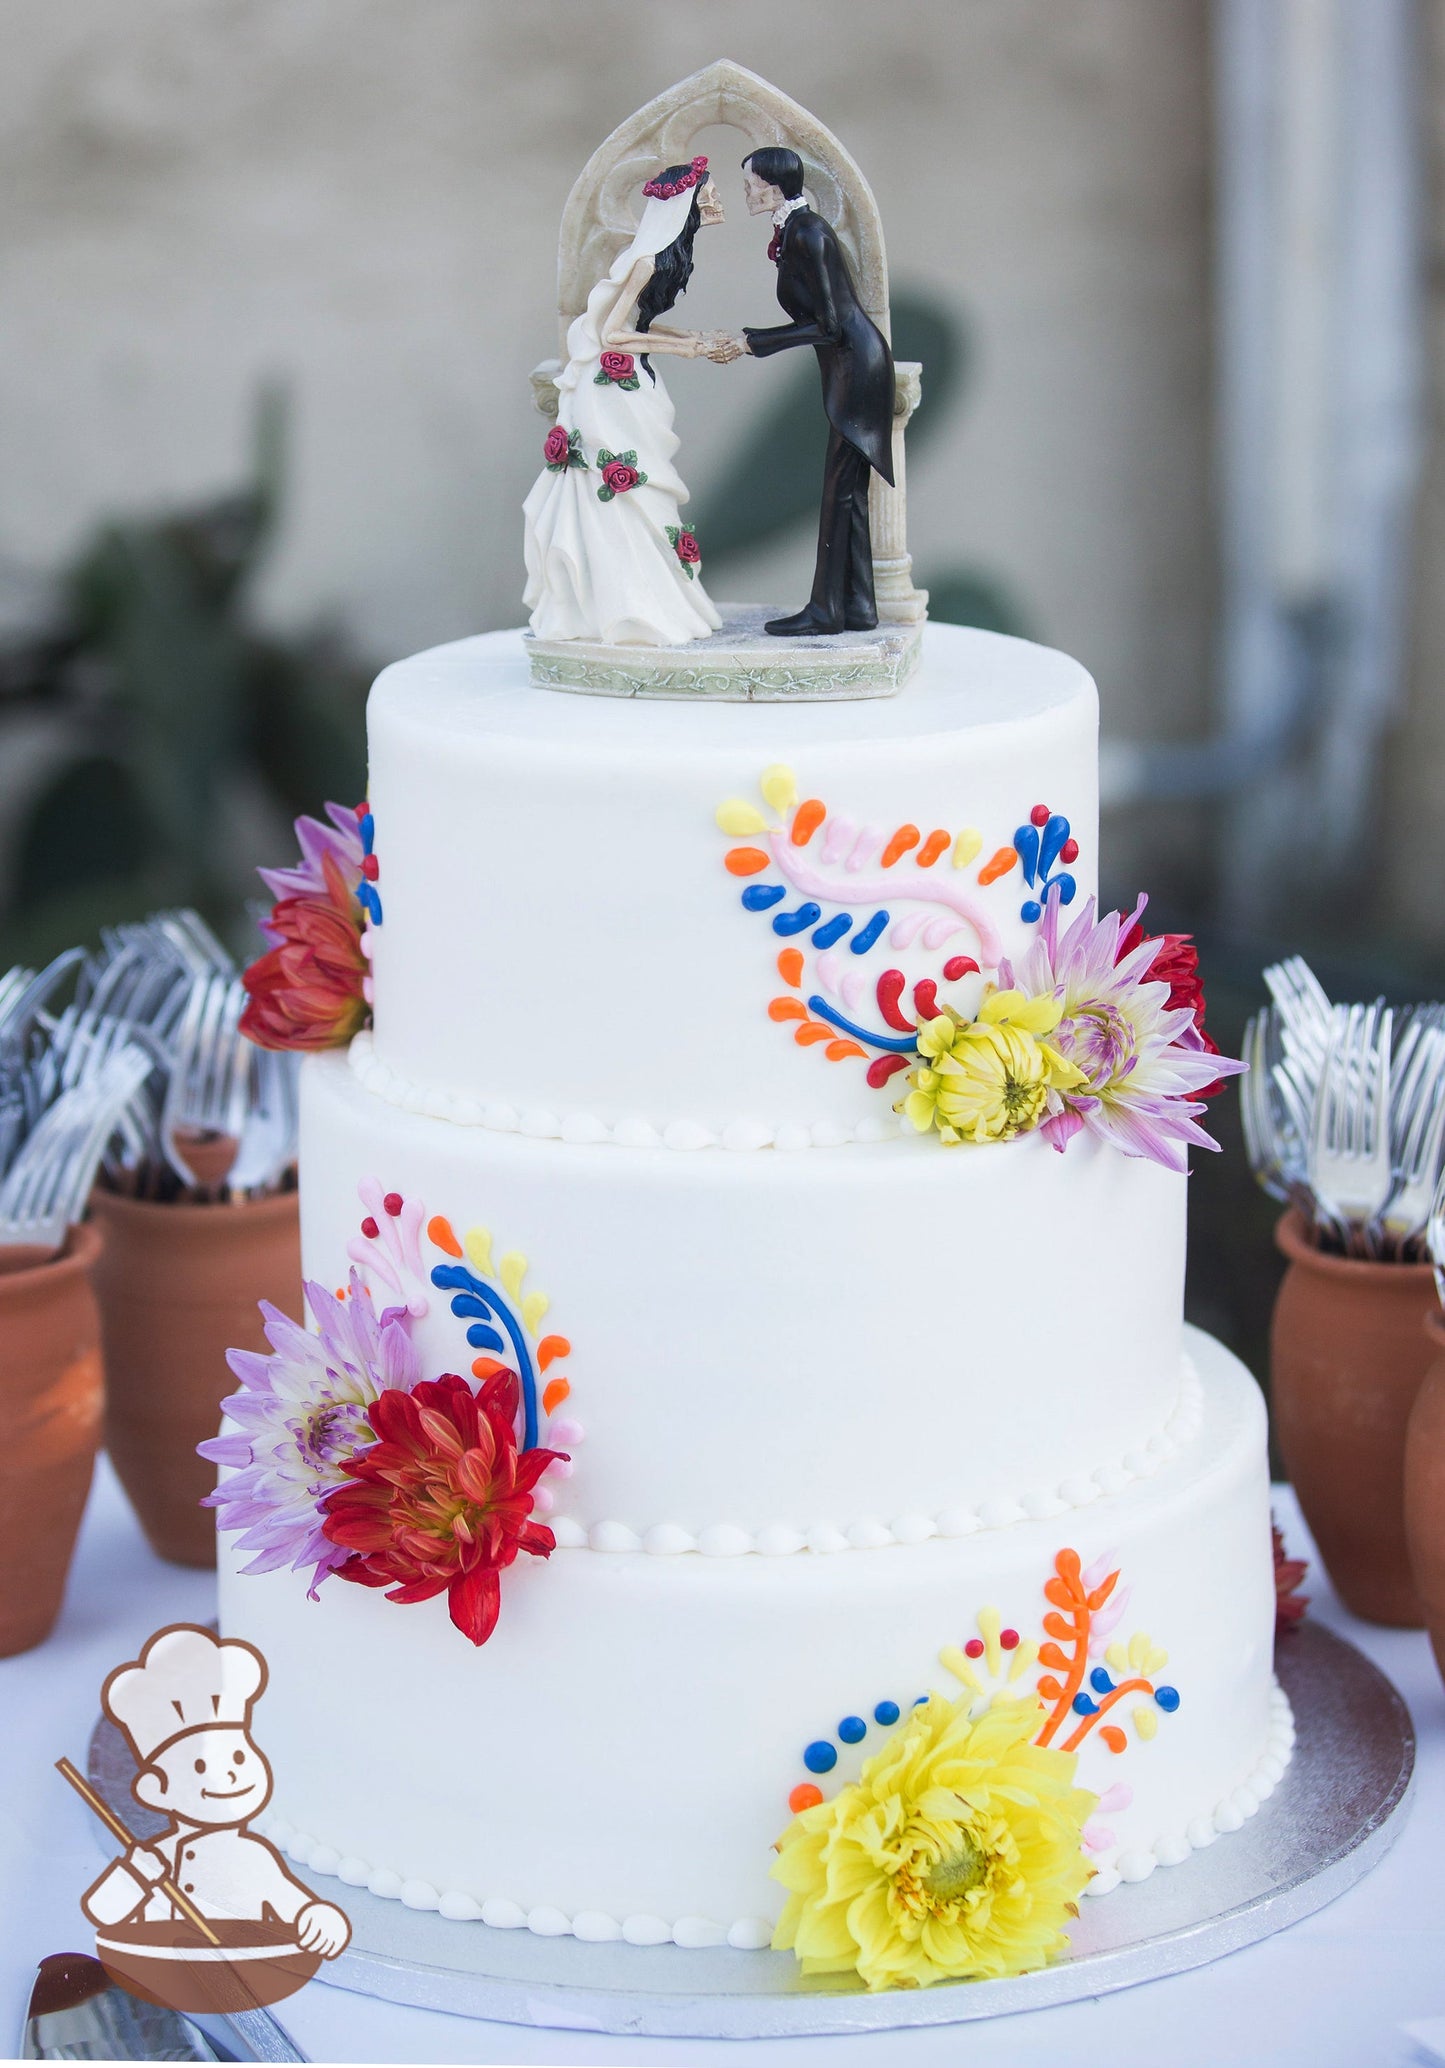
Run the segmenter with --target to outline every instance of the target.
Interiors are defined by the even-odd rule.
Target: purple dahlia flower
[[[322,858],[329,853],[334,859],[347,886],[353,889],[362,876],[364,855],[362,837],[356,810],[329,801],[325,807],[330,826],[311,816],[299,816],[293,824],[301,854],[300,864],[284,868],[258,868],[258,873],[276,901],[302,896],[328,897]],[[272,946],[279,945],[279,937],[263,924],[263,930]]]
[[[1170,985],[1149,979],[1151,967],[1166,945],[1165,937],[1144,939],[1121,956],[1118,949],[1143,910],[1143,900],[1127,918],[1113,912],[1096,921],[1093,898],[1061,936],[1057,891],[1050,894],[1037,937],[1016,967],[1000,965],[999,984],[1016,987],[1029,996],[1052,995],[1062,1003],[1063,1016],[1050,1041],[1085,1076],[1085,1086],[1063,1094],[1064,1110],[1041,1123],[1041,1130],[1059,1150],[1082,1128],[1131,1155],[1149,1158],[1181,1173],[1187,1169],[1187,1146],[1214,1149],[1218,1146],[1196,1121],[1206,1108],[1196,1094],[1220,1078],[1239,1073],[1245,1065],[1204,1050],[1190,1009],[1169,1007]]]
[[[216,1507],[221,1528],[240,1530],[239,1548],[256,1554],[244,1569],[248,1574],[314,1565],[310,1593],[351,1554],[325,1537],[319,1503],[345,1479],[343,1462],[375,1440],[367,1411],[387,1387],[410,1392],[421,1376],[404,1309],[388,1309],[379,1318],[357,1273],[353,1269],[348,1296],[341,1299],[317,1283],[306,1283],[305,1295],[317,1328],[315,1334],[265,1301],[260,1304],[272,1355],[232,1349],[227,1359],[242,1388],[222,1403],[236,1430],[198,1445],[199,1453],[229,1473],[205,1504]]]

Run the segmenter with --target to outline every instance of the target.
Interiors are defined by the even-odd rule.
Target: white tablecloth
[[[1414,1809],[1394,1849],[1372,1875],[1330,1907],[1274,1938],[1196,1972],[1074,2005],[977,2024],[827,2040],[764,2042],[639,2041],[484,2024],[401,2008],[314,1983],[278,2009],[283,2023],[312,2060],[334,2062],[621,2064],[765,2063],[794,2068],[927,2068],[966,2060],[971,2068],[1193,2067],[1398,2068],[1436,2058],[1402,2029],[1445,2017],[1445,1697],[1423,1635],[1362,1626],[1339,1609],[1316,1562],[1310,1572],[1311,1613],[1350,1637],[1388,1673],[1409,1701],[1421,1740]],[[17,2047],[34,1969],[45,1953],[91,1945],[76,1899],[103,1863],[97,1826],[52,1768],[63,1753],[82,1763],[104,1675],[166,1621],[207,1620],[214,1614],[214,1577],[165,1565],[150,1554],[107,1468],[101,1466],[60,1625],[47,1645],[0,1665],[0,2020],[0,2046]],[[1276,1511],[1295,1550],[1311,1553],[1288,1490],[1278,1489]]]

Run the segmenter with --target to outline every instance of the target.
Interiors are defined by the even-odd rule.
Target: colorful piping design
[[[1025,1636],[991,1606],[978,1610],[974,1632],[959,1645],[945,1645],[938,1660],[968,1695],[973,1718],[1002,1701],[1037,1699],[1046,1710],[1034,1743],[1076,1753],[1093,1734],[1110,1755],[1123,1755],[1129,1747],[1128,1723],[1137,1742],[1148,1743],[1156,1736],[1160,1721],[1180,1708],[1179,1690],[1155,1678],[1167,1664],[1167,1654],[1143,1631],[1111,1642],[1131,1595],[1107,1555],[1084,1568],[1076,1550],[1061,1548],[1043,1590],[1047,1604],[1040,1641]],[[861,1745],[871,1726],[861,1711],[841,1718],[832,1736],[816,1738],[804,1747],[801,1760],[810,1778],[831,1774],[837,1769],[840,1748]],[[1098,1810],[1084,1830],[1083,1844],[1092,1853],[1109,1852],[1118,1844],[1114,1833],[1099,1817],[1129,1807],[1133,1792],[1127,1782],[1110,1781],[1100,1790]],[[924,1692],[905,1705],[888,1698],[873,1704],[870,1721],[882,1731],[894,1729],[910,1709],[930,1699]],[[789,1793],[789,1806],[795,1816],[825,1799],[816,1777],[798,1782]]]
[[[364,801],[355,807],[362,847],[361,873],[356,890],[357,898],[372,925],[378,927],[383,923],[382,902],[377,888],[380,872],[379,861],[375,852],[375,820],[369,802]]]
[[[793,769],[778,763],[759,779],[765,810],[743,798],[729,798],[716,810],[717,827],[733,841],[723,865],[741,883],[740,902],[748,912],[767,916],[780,946],[775,966],[785,988],[767,1006],[773,1021],[790,1027],[799,1046],[820,1046],[829,1062],[864,1061],[869,1084],[878,1089],[918,1062],[917,1027],[953,1002],[969,1016],[1003,955],[1003,943],[983,892],[1019,869],[1027,893],[1019,908],[1025,923],[1038,922],[1050,889],[1065,906],[1076,896],[1076,881],[1066,868],[1080,853],[1067,818],[1042,804],[975,870],[984,837],[976,827],[923,829],[910,821],[892,829],[831,814],[821,798],[801,799]],[[878,949],[907,953],[916,969],[920,947],[930,960],[912,982],[898,966],[868,966]],[[940,997],[940,987],[970,986],[951,1001]]]
[[[520,1388],[519,1439],[523,1451],[539,1446],[574,1453],[586,1433],[572,1417],[561,1412],[571,1396],[571,1381],[558,1367],[572,1354],[568,1337],[542,1329],[551,1304],[544,1291],[524,1289],[529,1260],[519,1251],[506,1252],[494,1263],[491,1231],[471,1226],[459,1237],[445,1215],[428,1216],[422,1202],[385,1189],[379,1179],[365,1178],[357,1188],[365,1215],[346,1252],[380,1310],[391,1301],[416,1322],[430,1312],[432,1290],[443,1294],[453,1315],[464,1324],[472,1377],[479,1382],[504,1369],[516,1372]],[[534,1508],[545,1515],[555,1504],[555,1495],[545,1483],[536,1492]],[[548,1468],[548,1481],[570,1476],[571,1464],[561,1459]]]

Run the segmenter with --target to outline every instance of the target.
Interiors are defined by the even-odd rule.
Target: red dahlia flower
[[[367,1412],[378,1441],[347,1461],[345,1469],[354,1483],[335,1489],[325,1500],[324,1535],[356,1554],[338,1569],[339,1577],[372,1587],[388,1587],[390,1600],[408,1604],[447,1592],[452,1623],[477,1646],[485,1642],[497,1625],[501,1572],[523,1550],[545,1558],[555,1547],[554,1532],[531,1517],[535,1486],[557,1453],[537,1447],[518,1454],[515,1426],[519,1395],[516,1374],[504,1370],[485,1379],[476,1393],[457,1374],[419,1383],[410,1393],[387,1388]]]
[[[1198,1046],[1211,1055],[1220,1053],[1218,1046],[1205,1027],[1205,997],[1199,970],[1197,949],[1191,936],[1167,934],[1161,937],[1146,936],[1137,917],[1126,931],[1121,931],[1116,956],[1116,963],[1147,939],[1159,939],[1162,943],[1145,976],[1145,981],[1167,983],[1170,987],[1168,1009],[1188,1009],[1193,1015]],[[1191,1096],[1203,1099],[1211,1097],[1221,1089],[1223,1080],[1216,1079]]]
[[[250,998],[241,1022],[241,1031],[260,1047],[287,1050],[320,1050],[344,1044],[364,1023],[367,1010],[363,989],[369,968],[361,950],[362,911],[330,852],[320,856],[326,893],[308,893],[282,899],[273,908],[267,925],[279,943],[247,969],[243,979]]]
[[[1297,1591],[1308,1570],[1306,1561],[1288,1557],[1282,1532],[1272,1520],[1272,1538],[1276,1595],[1276,1637],[1296,1628],[1306,1612],[1308,1598]]]

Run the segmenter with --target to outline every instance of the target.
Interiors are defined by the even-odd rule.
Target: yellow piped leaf
[[[966,827],[959,832],[954,843],[952,853],[952,866],[956,869],[961,869],[967,866],[980,852],[982,844],[982,833],[978,828]]]
[[[1116,1678],[1126,1678],[1131,1666],[1130,1650],[1120,1641],[1116,1641],[1107,1647],[1104,1655],[1106,1662],[1113,1672]]]
[[[464,1237],[464,1246],[468,1260],[481,1277],[490,1278],[493,1274],[490,1231],[483,1227],[476,1227],[468,1230]]]
[[[1038,1656],[1038,1645],[1030,1640],[1021,1640],[1014,1653],[1008,1676],[1010,1683],[1016,1680],[1032,1666]]]
[[[514,1301],[520,1298],[522,1282],[528,1267],[528,1260],[524,1254],[514,1251],[502,1256],[499,1267],[499,1277],[506,1291]]]
[[[780,814],[786,813],[797,800],[798,793],[796,780],[793,770],[785,764],[774,764],[765,770],[760,780],[760,789],[766,801],[774,811]]]
[[[979,1611],[977,1617],[977,1627],[985,1643],[989,1675],[997,1676],[1002,1667],[1003,1655],[999,1639],[1003,1619],[997,1608],[988,1605]]]
[[[524,1326],[530,1334],[535,1335],[542,1320],[550,1307],[550,1300],[546,1294],[536,1290],[527,1296],[521,1303],[521,1313]]]
[[[756,834],[767,830],[767,821],[757,807],[742,799],[730,797],[718,807],[715,816],[719,830],[731,837],[742,837]]]
[[[947,1646],[939,1654],[940,1662],[949,1673],[972,1692],[979,1695],[983,1692],[983,1684],[977,1673],[973,1662],[957,1646]]]
[[[1132,1717],[1139,1739],[1147,1741],[1153,1739],[1158,1731],[1158,1716],[1156,1710],[1141,1705],[1132,1710]]]

